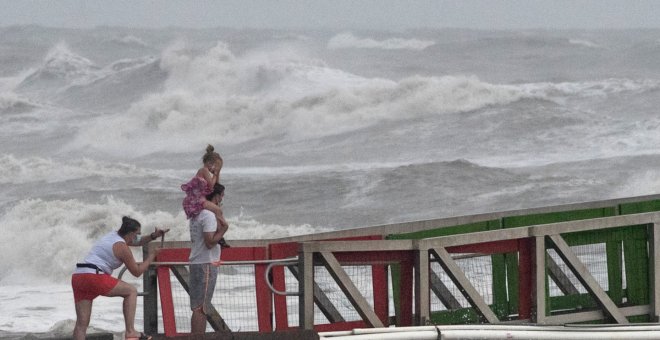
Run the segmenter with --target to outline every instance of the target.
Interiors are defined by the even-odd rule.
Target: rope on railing
[[[297,264],[298,257],[292,257],[292,258],[260,260],[232,261],[224,261],[220,260],[212,264],[219,266],[222,265],[247,265],[268,264],[265,273],[265,280],[270,290],[279,295],[299,295],[299,292],[282,292],[275,289],[272,285],[269,279],[269,273],[273,266],[278,265],[288,265]],[[153,262],[150,264],[157,267],[160,266],[177,266],[190,265],[190,262],[173,262]],[[121,279],[128,267],[124,266],[119,272],[118,279]],[[139,297],[149,294],[149,292],[138,292]]]

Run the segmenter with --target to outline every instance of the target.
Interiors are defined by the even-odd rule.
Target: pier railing
[[[271,240],[233,241],[232,247],[223,251],[216,314],[209,316],[209,323],[214,330],[242,330],[267,332],[296,328],[324,331],[395,325],[402,326],[437,324],[513,323],[554,324],[595,322],[604,323],[657,322],[660,311],[660,278],[657,268],[660,214],[660,196],[641,197],[414,222]],[[159,254],[158,263],[144,278],[144,309],[145,331],[158,332],[160,318],[166,335],[184,334],[189,323],[189,307],[186,292],[188,242],[166,242],[166,249]],[[233,320],[233,314],[246,313],[246,317]],[[173,295],[176,290],[183,292],[177,299]],[[237,305],[222,305],[233,300]]]

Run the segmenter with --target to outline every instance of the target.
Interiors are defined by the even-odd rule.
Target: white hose
[[[454,325],[450,326],[391,327],[384,328],[356,329],[352,331],[319,333],[320,340],[419,340],[426,339],[459,340],[500,340],[518,339],[541,340],[625,340],[660,339],[660,325],[646,325],[581,327],[514,325]]]

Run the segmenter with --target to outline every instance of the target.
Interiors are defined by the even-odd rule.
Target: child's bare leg
[[[209,201],[205,200],[204,199],[203,205],[204,209],[208,210],[212,212],[216,215],[216,217],[224,215],[223,214],[221,208],[217,205]]]
[[[230,247],[227,243],[224,237],[224,235],[227,231],[229,226],[227,222],[224,219],[224,217],[216,217],[218,228],[218,229],[223,235],[223,237],[219,240],[218,244],[221,245],[222,248],[226,248]]]
[[[213,203],[208,201],[204,201],[204,208],[208,210],[213,212],[216,216],[217,226],[218,224],[218,230],[222,231],[223,235],[227,231],[229,226],[225,219],[221,207]],[[218,243],[224,248],[230,247],[229,246],[223,237]]]
[[[229,226],[228,225],[224,220],[225,219],[218,218],[216,217],[218,228],[219,232],[220,230],[223,235],[223,237],[224,239],[224,235],[227,231]]]

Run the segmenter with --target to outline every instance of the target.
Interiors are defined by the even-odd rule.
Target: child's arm
[[[212,174],[212,181],[213,185],[210,186],[212,186],[215,184],[220,183],[220,172],[223,164],[221,160],[216,160],[216,161],[211,168],[210,171]]]
[[[214,172],[211,171],[204,167],[198,170],[197,176],[200,177],[204,178],[204,179],[207,183],[210,189],[212,189],[216,183],[219,183],[219,173],[220,169],[214,170]]]
[[[220,168],[216,168],[215,170],[214,168],[212,179],[213,185],[219,183],[220,183]]]
[[[197,177],[200,177],[204,179],[209,185],[211,188],[215,184],[214,180],[214,176],[207,168],[203,167],[199,169],[197,173]]]

